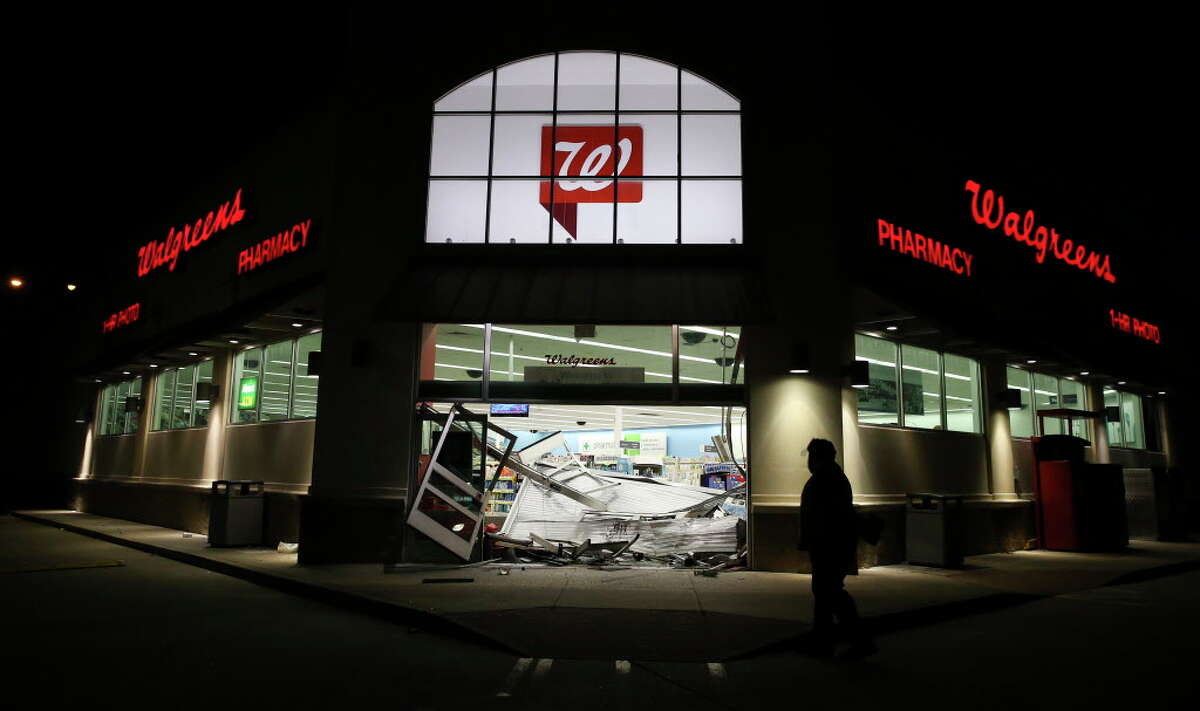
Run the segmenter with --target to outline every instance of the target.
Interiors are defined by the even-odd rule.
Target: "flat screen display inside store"
[[[258,378],[254,376],[249,376],[240,378],[238,401],[238,410],[251,410],[255,409],[257,405],[258,385]]]

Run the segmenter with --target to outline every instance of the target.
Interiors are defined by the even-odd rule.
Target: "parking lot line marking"
[[[519,658],[510,671],[505,680],[503,689],[495,694],[498,697],[511,697],[513,691],[520,680],[528,670],[533,660],[532,658]]]

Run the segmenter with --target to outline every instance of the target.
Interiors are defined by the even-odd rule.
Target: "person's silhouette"
[[[862,658],[877,651],[876,646],[861,624],[854,600],[844,588],[845,575],[857,575],[857,526],[850,483],[835,459],[836,449],[829,440],[813,439],[808,446],[808,467],[812,475],[803,488],[800,514],[801,532],[800,548],[809,552],[811,562],[814,609],[813,651],[823,656],[833,655],[835,641],[834,617],[852,642],[845,656],[852,658]]]

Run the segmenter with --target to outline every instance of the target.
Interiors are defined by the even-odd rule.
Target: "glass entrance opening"
[[[607,565],[694,568],[742,566],[746,564],[748,468],[745,406],[739,405],[674,405],[546,403],[478,403],[418,402],[418,455],[410,491],[422,493],[410,511],[405,561],[415,563],[485,562],[542,566]],[[463,473],[461,480],[446,476],[446,471]],[[448,523],[449,535],[436,522]]]

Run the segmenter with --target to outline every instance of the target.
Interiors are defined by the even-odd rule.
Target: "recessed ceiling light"
[[[304,325],[303,324],[299,322],[293,322],[291,325],[296,328],[300,328]]]
[[[1028,364],[1033,364],[1037,363],[1037,360],[1033,359],[1029,359],[1025,362]]]
[[[886,329],[888,331],[894,331],[898,330],[898,326],[892,325],[891,326],[887,326]]]
[[[797,374],[808,374],[810,371],[807,369],[791,369],[788,373]]]
[[[129,371],[122,371],[122,374],[125,375],[129,375],[132,373]]]
[[[1081,377],[1082,376],[1086,376],[1090,375],[1090,372],[1088,371],[1084,371],[1080,372]]]
[[[1126,383],[1126,381],[1118,381],[1117,384],[1120,385],[1125,385]]]
[[[234,339],[229,339],[228,343],[229,342],[231,344],[238,344],[239,342],[238,340]]]
[[[199,355],[198,352],[188,352],[188,355],[191,356],[197,356]]]
[[[157,368],[160,367],[156,364],[150,364],[149,367],[152,368]]]
[[[1158,391],[1158,394],[1161,395],[1165,395],[1168,394],[1164,391]]]
[[[74,291],[77,289],[77,285],[73,283],[68,283],[65,288],[69,291]]]

